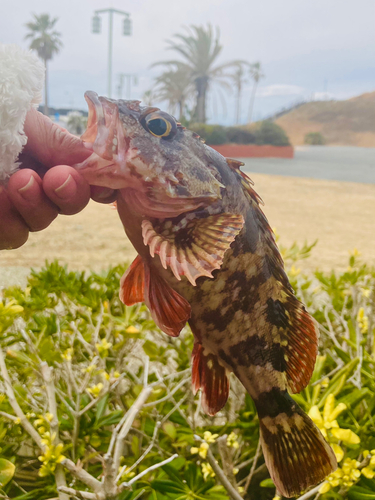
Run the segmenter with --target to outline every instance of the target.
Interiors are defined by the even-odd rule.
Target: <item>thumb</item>
[[[24,127],[25,135],[29,138],[23,151],[31,156],[47,167],[52,167],[59,164],[72,165],[84,161],[91,153],[84,146],[82,141],[77,137],[71,134],[52,122],[48,117],[33,109],[27,113]]]

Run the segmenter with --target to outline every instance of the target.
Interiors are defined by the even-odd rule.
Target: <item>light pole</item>
[[[119,14],[124,17],[123,22],[123,36],[130,36],[132,29],[132,24],[129,13],[112,8],[108,8],[95,11],[92,21],[92,33],[101,33],[101,19],[100,15],[105,13],[109,13],[109,28],[108,51],[108,97],[111,97],[112,93],[112,66],[113,32],[113,14]]]

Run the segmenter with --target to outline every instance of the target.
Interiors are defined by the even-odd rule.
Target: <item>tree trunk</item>
[[[240,124],[240,112],[241,100],[241,96],[242,86],[240,81],[237,87],[237,100],[236,119],[236,123],[237,125]]]
[[[44,114],[48,116],[49,115],[48,100],[48,82],[47,65],[47,61],[48,60],[44,59],[45,69],[45,75],[44,94]]]
[[[252,117],[254,104],[256,91],[257,86],[258,82],[259,81],[255,80],[254,83],[252,91],[250,100],[249,109],[248,119],[249,123],[252,123]]]
[[[195,113],[196,119],[198,123],[206,123],[206,103],[207,85],[207,81],[202,78],[201,79],[197,79],[196,83],[197,97],[196,109]]]

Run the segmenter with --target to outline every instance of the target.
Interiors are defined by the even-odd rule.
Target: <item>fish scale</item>
[[[120,299],[128,305],[144,301],[157,325],[168,335],[177,336],[188,321],[195,340],[192,356],[192,384],[194,393],[201,389],[202,409],[213,416],[225,405],[229,394],[230,374],[237,376],[253,399],[258,413],[263,454],[271,476],[279,492],[288,497],[297,495],[303,490],[321,481],[337,467],[335,455],[317,428],[289,394],[301,391],[308,383],[313,371],[318,345],[318,327],[301,302],[297,300],[288,280],[272,231],[261,208],[262,200],[254,190],[252,181],[240,170],[241,162],[223,157],[200,141],[197,135],[183,128],[169,115],[155,108],[142,107],[139,102],[107,99],[89,91],[85,96],[89,106],[88,130],[83,138],[93,150],[93,155],[77,167],[90,183],[118,188],[117,208],[125,230],[138,255],[121,280]],[[155,118],[158,126],[153,128]]]

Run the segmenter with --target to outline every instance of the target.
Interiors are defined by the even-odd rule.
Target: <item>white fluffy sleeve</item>
[[[27,140],[23,128],[26,115],[32,106],[37,107],[41,100],[41,94],[44,77],[44,67],[41,61],[30,51],[25,51],[13,44],[0,44],[0,184],[5,182],[8,178],[18,167],[17,158]]]

